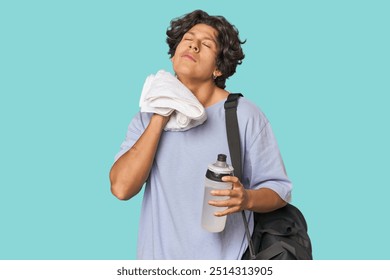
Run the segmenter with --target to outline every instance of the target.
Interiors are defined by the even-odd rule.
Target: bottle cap
[[[223,154],[218,154],[217,159],[217,160],[214,164],[210,164],[206,173],[206,177],[211,180],[216,181],[222,182],[222,177],[229,175],[233,175],[233,167],[228,165],[226,162],[227,155]]]

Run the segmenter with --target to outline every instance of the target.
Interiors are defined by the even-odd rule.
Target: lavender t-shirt
[[[240,259],[247,247],[244,225],[240,213],[228,215],[224,231],[217,233],[210,233],[201,227],[201,215],[204,191],[204,179],[208,164],[215,162],[217,155],[222,153],[228,155],[227,162],[231,165],[225,125],[225,119],[224,100],[206,108],[207,120],[204,124],[183,132],[163,132],[149,178],[145,186],[139,229],[137,255],[137,259]],[[242,182],[245,188],[252,189],[266,187],[276,191],[285,202],[290,200],[292,186],[286,174],[283,162],[269,122],[263,113],[253,104],[244,98],[240,98],[237,110],[242,150],[243,176]],[[117,159],[129,149],[141,135],[149,123],[151,114],[147,113],[138,113],[131,122],[128,128],[127,135],[116,158]],[[250,227],[253,231],[253,222],[252,213],[246,212]]]

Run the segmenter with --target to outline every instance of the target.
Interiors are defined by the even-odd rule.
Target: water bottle
[[[213,196],[209,193],[213,190],[217,190],[232,189],[232,182],[224,182],[220,179],[224,176],[229,175],[233,175],[233,167],[228,165],[226,162],[226,154],[218,154],[217,160],[214,164],[210,164],[206,173],[203,205],[202,216],[202,227],[207,230],[211,232],[220,232],[224,230],[226,222],[226,216],[220,217],[216,217],[213,213],[223,211],[227,209],[227,207],[218,207],[207,204],[209,200],[225,200],[229,198],[228,196]]]

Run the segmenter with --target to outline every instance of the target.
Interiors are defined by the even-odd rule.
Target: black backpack
[[[254,213],[254,230],[252,236],[250,236],[248,224],[245,216],[245,212],[242,211],[243,220],[249,245],[242,259],[275,260],[309,260],[313,259],[311,241],[307,232],[307,224],[305,219],[300,210],[291,204],[285,206],[269,213]],[[226,127],[231,160],[235,171],[235,175],[241,180],[242,171],[241,158],[241,151],[238,126],[237,113],[237,108],[238,100],[241,94],[229,94],[228,98],[225,103]]]

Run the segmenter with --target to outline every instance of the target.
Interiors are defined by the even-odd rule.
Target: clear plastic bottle
[[[216,217],[213,213],[223,211],[228,207],[218,207],[209,205],[207,201],[214,200],[225,200],[229,198],[228,196],[213,196],[209,193],[213,190],[230,189],[232,188],[232,183],[228,182],[224,182],[220,179],[224,176],[229,175],[233,175],[233,167],[228,165],[226,162],[226,155],[222,154],[218,154],[217,160],[214,164],[210,164],[206,173],[203,205],[202,216],[202,227],[207,230],[211,232],[220,232],[224,230],[226,222],[226,216],[220,217]]]

